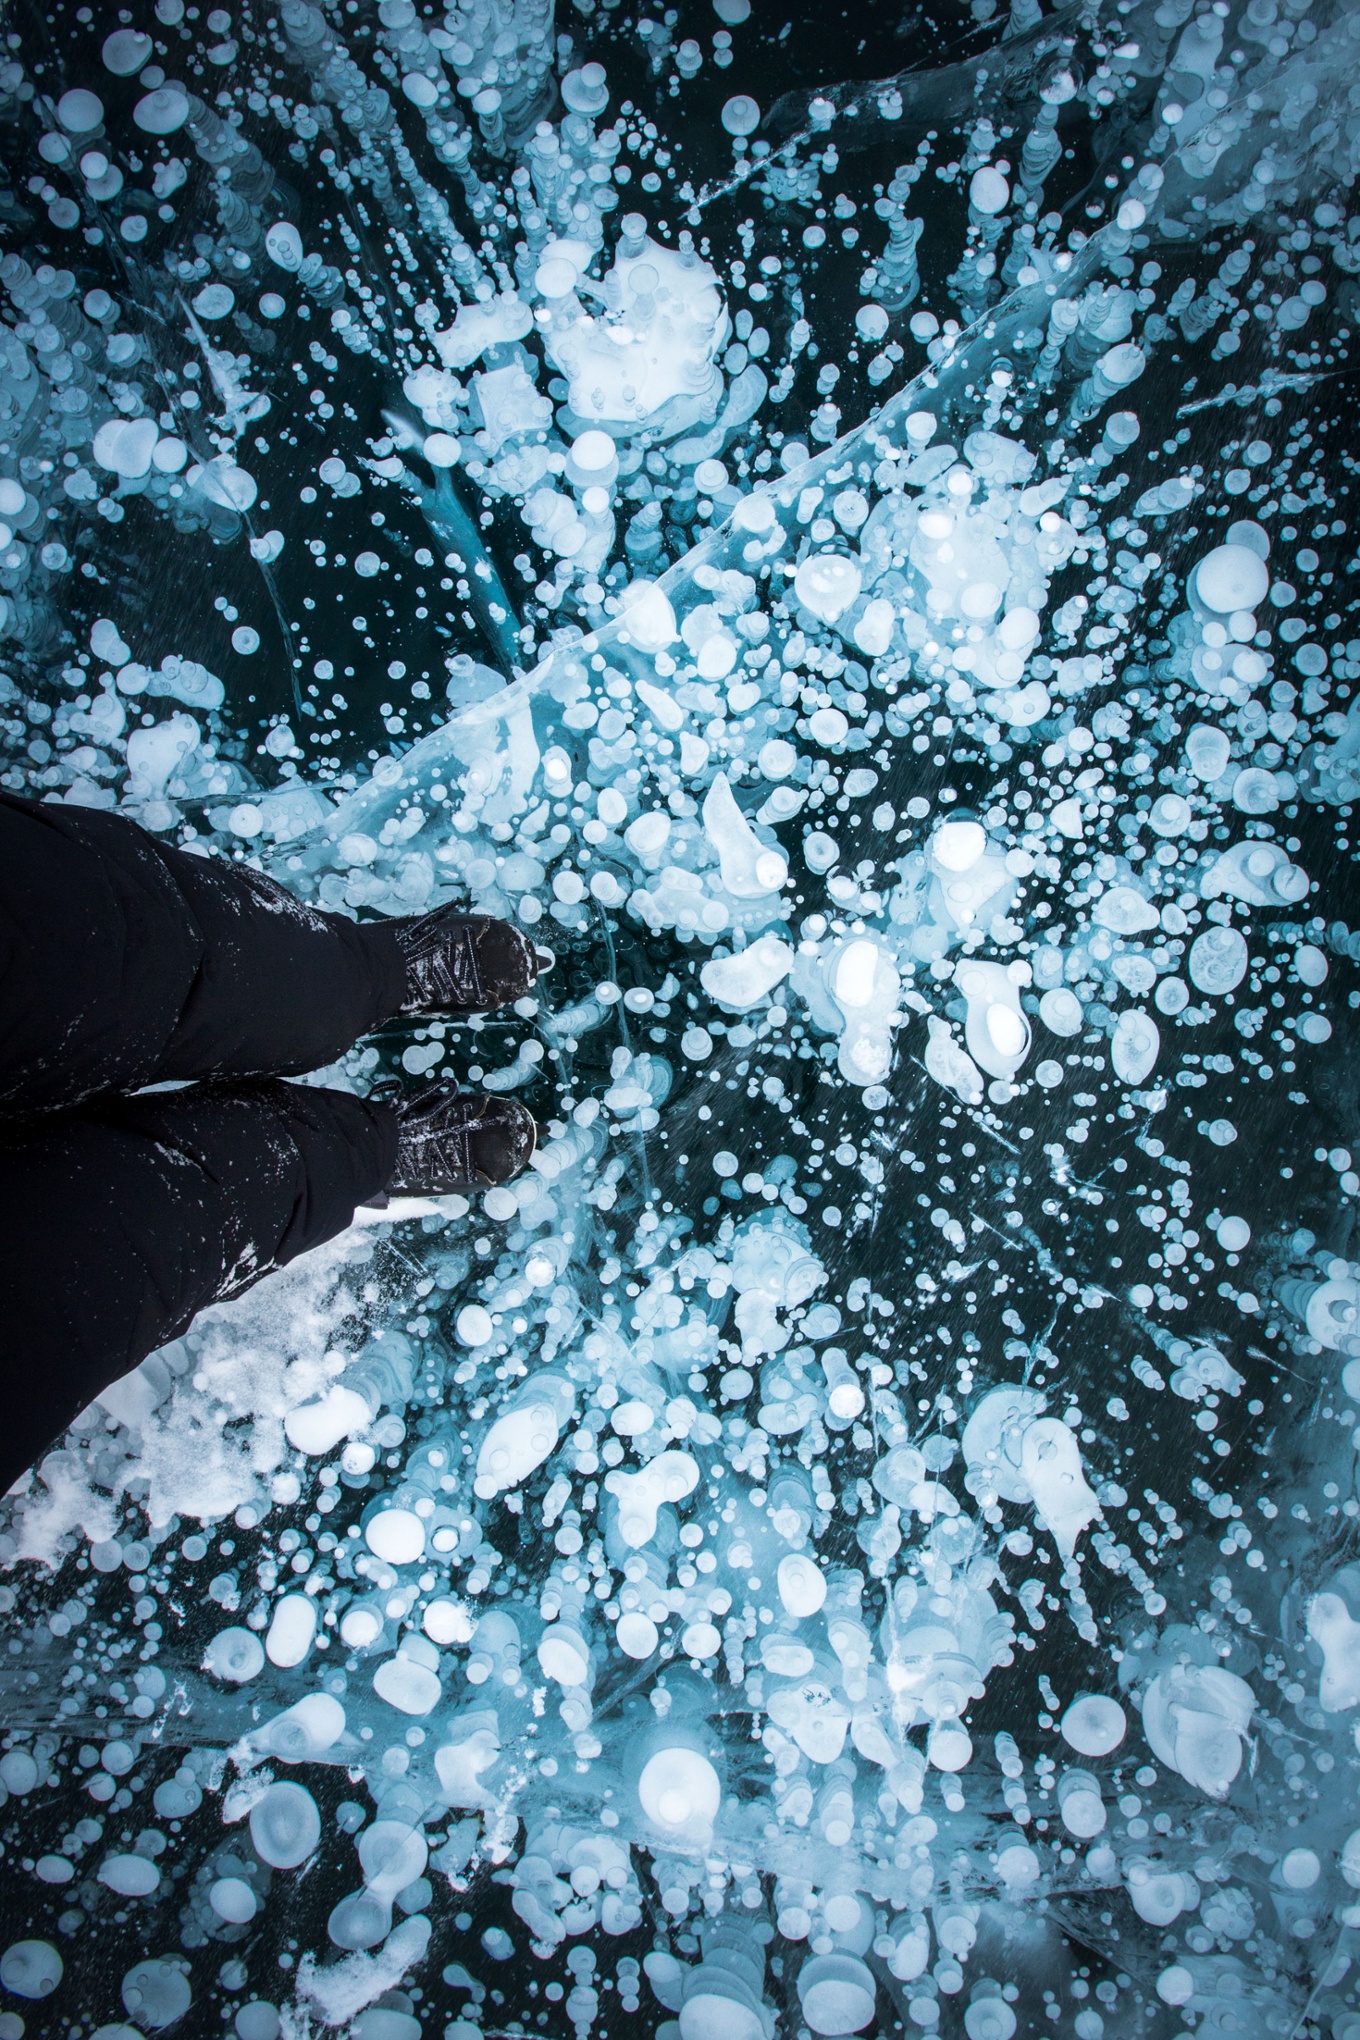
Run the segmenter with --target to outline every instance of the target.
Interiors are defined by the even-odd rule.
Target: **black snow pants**
[[[278,1081],[326,1065],[400,1007],[405,971],[393,928],[315,911],[258,873],[163,844],[120,815],[0,795],[0,1491],[12,1483],[102,1389],[188,1326],[195,1314],[346,1228],[357,1206],[380,1192],[395,1167],[398,1130],[394,1111],[344,1092]]]

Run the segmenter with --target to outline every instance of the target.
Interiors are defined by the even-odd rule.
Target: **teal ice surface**
[[[1360,16],[1343,6],[1136,4],[1047,17],[1030,0],[857,26],[864,79],[836,81],[820,14],[773,23],[737,0],[681,22],[531,6],[192,12],[166,0],[144,21],[16,15],[0,80],[6,174],[0,351],[0,619],[6,786],[125,813],[210,855],[254,859],[329,909],[410,915],[449,898],[518,921],[557,964],[508,1014],[390,1030],[321,1076],[361,1088],[392,1066],[520,1094],[546,1130],[526,1176],[479,1199],[400,1199],[196,1326],[102,1398],[5,1504],[1,2034],[228,2029],[242,2040],[652,2030],[685,2040],[879,2032],[1265,2035],[1305,2029],[1355,2040],[1360,1575],[1352,1562],[1360,1356],[1356,1108],[1347,1052],[1360,938],[1350,830],[1360,779],[1347,404],[1360,227],[1349,215]]]

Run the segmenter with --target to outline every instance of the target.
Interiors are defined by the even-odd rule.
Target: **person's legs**
[[[308,908],[283,888],[247,868],[195,856],[158,841],[121,816],[0,795],[0,1110],[44,1108],[174,1078],[296,1074],[325,1065],[400,1009],[407,992],[406,965],[394,924],[363,924]]]
[[[347,1227],[357,1205],[379,1195],[397,1167],[401,1120],[392,1107],[339,1092],[279,1082],[206,1086],[94,1103],[13,1126],[0,1140],[0,1383],[5,1415],[0,1431],[0,1491],[7,1487],[101,1390],[186,1328],[199,1309],[233,1294]]]
[[[412,921],[360,925],[314,911],[254,872],[164,846],[119,816],[0,798],[0,1381],[8,1402],[0,1444],[0,1481],[8,1484],[101,1389],[186,1328],[196,1313],[347,1227],[357,1205],[398,1184],[415,1191],[475,1190],[512,1179],[533,1154],[534,1120],[514,1099],[460,1094],[450,1082],[387,1101],[248,1077],[299,1074],[328,1062],[384,1019],[448,1000],[464,1011],[516,995],[534,981],[536,958],[514,929],[446,909]],[[152,1094],[145,1085],[207,1076],[217,1081]]]

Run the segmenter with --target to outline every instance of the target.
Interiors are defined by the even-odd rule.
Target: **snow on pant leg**
[[[0,1109],[24,1110],[71,1103],[103,1092],[130,1091],[162,1079],[299,1073],[325,1065],[396,1011],[404,994],[404,967],[393,929],[312,910],[270,879],[224,860],[197,857],[155,839],[123,816],[0,794]]]
[[[202,1085],[135,1098],[102,1101],[7,1128],[0,1140],[0,1386],[5,1408],[0,1435],[0,1490],[9,1485],[107,1385],[186,1329],[196,1313],[335,1235],[350,1223],[356,1206],[380,1192],[395,1167],[398,1127],[392,1109],[342,1092],[269,1081],[230,1086]]]

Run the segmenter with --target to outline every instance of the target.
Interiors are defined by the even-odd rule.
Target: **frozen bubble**
[[[401,1507],[387,1507],[381,1509],[367,1521],[364,1531],[365,1541],[376,1556],[392,1566],[414,1563],[424,1554],[426,1542],[425,1527],[420,1517],[413,1510]]]
[[[40,1940],[21,1940],[10,1945],[0,1957],[0,1985],[15,1995],[32,2000],[42,1999],[55,1990],[63,1974],[63,1959],[50,1943]]]
[[[655,1623],[641,1611],[633,1610],[623,1614],[616,1625],[615,1634],[619,1647],[627,1657],[639,1661],[647,1659],[656,1651],[659,1641],[659,1632]]]
[[[686,1030],[681,1040],[681,1052],[687,1060],[698,1062],[706,1059],[712,1053],[713,1043],[712,1038],[707,1030],[691,1024]]]
[[[265,1660],[264,1647],[258,1635],[242,1626],[233,1626],[218,1632],[208,1644],[204,1657],[204,1668],[214,1676],[232,1684],[240,1684],[252,1679],[262,1670]]]
[[[249,1822],[251,1839],[261,1859],[275,1869],[290,1869],[298,1866],[310,1856],[319,1842],[321,1829],[320,1816],[312,1795],[301,1785],[287,1781],[273,1783],[251,1811]]]
[[[565,1688],[577,1687],[588,1683],[590,1668],[590,1653],[579,1632],[567,1624],[558,1623],[549,1626],[540,1639],[537,1650],[538,1663],[545,1676]]]
[[[1256,1700],[1247,1682],[1218,1666],[1181,1665],[1159,1673],[1146,1688],[1142,1701],[1143,1731],[1153,1755],[1209,1797],[1224,1798],[1243,1762],[1243,1741],[1249,1730]]]
[[[778,1591],[785,1611],[797,1620],[815,1615],[825,1602],[827,1591],[826,1581],[818,1565],[804,1553],[792,1553],[781,1559],[777,1572]]]
[[[673,1834],[712,1827],[721,1803],[721,1784],[714,1766],[699,1752],[682,1744],[661,1749],[645,1764],[638,1781],[638,1797],[646,1817],[658,1827]]]
[[[1234,804],[1242,813],[1255,816],[1274,812],[1280,805],[1279,783],[1274,772],[1264,767],[1248,767],[1238,773],[1233,784],[1232,796]]]
[[[1027,1844],[1013,1843],[1002,1848],[998,1854],[996,1868],[1004,1884],[1012,1891],[1024,1891],[1033,1885],[1040,1876],[1040,1863],[1035,1851]]]
[[[618,1436],[630,1438],[643,1435],[654,1427],[656,1415],[649,1403],[635,1399],[631,1399],[616,1406],[611,1415],[611,1427]]]
[[[239,626],[232,632],[232,648],[240,655],[249,656],[258,650],[260,642],[259,632],[250,626]]]
[[[1063,1038],[1070,1038],[1080,1033],[1083,1023],[1081,1002],[1069,988],[1059,986],[1045,993],[1040,1000],[1039,1011],[1040,1019],[1049,1032]]]
[[[461,449],[458,439],[447,432],[437,431],[427,435],[422,444],[422,453],[429,465],[438,470],[447,470],[457,465],[461,457]]]
[[[254,1732],[251,1739],[258,1748],[287,1762],[300,1762],[319,1756],[332,1747],[344,1733],[346,1720],[344,1709],[335,1697],[326,1693],[309,1693]]]
[[[1239,1253],[1246,1248],[1252,1236],[1251,1226],[1246,1220],[1238,1216],[1229,1216],[1222,1219],[1215,1229],[1219,1244],[1226,1252]]]
[[[534,286],[538,294],[549,301],[566,297],[574,290],[578,279],[578,272],[574,264],[559,255],[549,255],[538,263],[534,278]]]
[[[971,1760],[973,1749],[971,1737],[960,1722],[936,1722],[932,1727],[927,1742],[927,1754],[930,1764],[936,1769],[947,1774],[955,1774],[965,1769]]]
[[[1065,1741],[1080,1754],[1090,1758],[1108,1755],[1122,1743],[1126,1730],[1126,1715],[1119,1703],[1107,1695],[1081,1695],[1068,1706],[1060,1721],[1060,1731]]]
[[[751,17],[751,0],[713,0],[713,11],[721,22],[729,28],[742,25]]]
[[[1054,1089],[1063,1082],[1063,1066],[1052,1059],[1045,1059],[1036,1065],[1034,1074],[1036,1079],[1044,1089]]]
[[[1312,944],[1302,943],[1294,950],[1294,969],[1301,983],[1306,986],[1316,988],[1327,979],[1329,967],[1327,957],[1321,949]]]
[[[753,133],[760,123],[761,111],[756,99],[744,94],[732,96],[723,106],[720,118],[724,130],[735,138],[744,138]]]
[[[347,1647],[354,1650],[366,1650],[382,1634],[383,1622],[380,1613],[373,1606],[360,1603],[348,1607],[340,1619],[340,1635]]]
[[[192,1991],[183,1958],[159,1957],[136,1963],[122,1979],[121,1994],[125,2009],[138,2026],[152,2033],[160,2032],[183,2017],[192,2003]]]
[[[114,666],[123,665],[130,657],[130,651],[110,619],[98,618],[90,630],[90,646],[95,658]]]
[[[606,1491],[617,1500],[617,1523],[620,1540],[633,1550],[643,1549],[656,1534],[658,1512],[663,1504],[679,1502],[693,1492],[699,1481],[698,1464],[689,1453],[666,1449],[635,1474],[616,1468],[605,1477]]]
[[[573,465],[585,475],[602,475],[612,468],[617,458],[617,448],[610,434],[597,428],[591,428],[574,438],[570,450],[570,458]]]
[[[876,342],[887,335],[889,324],[888,312],[879,304],[864,304],[859,307],[856,314],[856,329],[861,339],[871,342]]]
[[[259,309],[263,317],[272,320],[277,320],[283,316],[287,308],[286,299],[275,291],[265,291],[259,299]]]
[[[366,1888],[379,1897],[394,1897],[424,1873],[428,1857],[428,1846],[422,1833],[407,1822],[380,1818],[367,1827],[360,1836],[358,1850]]]
[[[189,115],[189,99],[184,90],[177,86],[163,86],[152,91],[139,100],[133,112],[134,123],[145,133],[157,136],[169,135],[183,126]]]
[[[363,550],[354,559],[354,572],[359,578],[366,579],[375,577],[381,570],[381,561],[380,556],[370,550]]]
[[[1023,605],[1010,608],[997,627],[997,636],[1007,649],[1014,652],[1026,652],[1038,637],[1041,627],[1039,615],[1034,609]]]
[[[282,1669],[290,1669],[303,1662],[310,1652],[316,1629],[317,1609],[316,1601],[305,1593],[284,1594],[275,1605],[265,1643],[266,1654],[271,1663]]]
[[[1269,572],[1258,553],[1243,543],[1229,543],[1214,549],[1198,564],[1193,577],[1194,592],[1205,607],[1220,615],[1229,615],[1235,611],[1254,611],[1264,599],[1269,589]]]
[[[966,819],[942,823],[930,837],[929,849],[932,860],[944,870],[960,874],[971,870],[984,855],[987,845],[986,832],[978,822]]]
[[[313,1456],[322,1456],[331,1452],[340,1441],[367,1427],[373,1414],[368,1402],[360,1393],[337,1382],[332,1384],[319,1398],[295,1407],[285,1420],[285,1432],[289,1442],[296,1449]],[[232,831],[248,840],[260,832],[262,819],[258,808],[244,807],[233,810],[230,819]]]
[[[767,739],[760,749],[757,760],[758,768],[767,780],[778,782],[788,778],[797,769],[798,755],[793,745],[781,738]]]
[[[395,1656],[381,1664],[373,1674],[373,1687],[379,1698],[399,1712],[412,1717],[423,1717],[432,1711],[442,1697],[442,1687],[436,1668],[438,1657],[435,1647],[424,1638],[408,1633]]]
[[[216,322],[228,316],[234,308],[235,296],[230,287],[223,284],[209,284],[199,291],[192,301],[194,311],[205,321]]]
[[[1198,725],[1190,731],[1186,741],[1187,756],[1192,770],[1200,781],[1207,784],[1221,778],[1228,768],[1231,758],[1231,746],[1228,734],[1221,729],[1205,725]]]
[[[0,1760],[0,1781],[10,1793],[23,1797],[39,1783],[39,1769],[37,1763],[29,1751],[21,1748],[15,1748],[6,1752]]]
[[[799,1971],[797,1985],[803,2016],[810,2031],[820,2036],[845,2036],[863,2031],[874,2020],[876,1989],[872,1974],[856,1956],[834,1953],[814,1956]]]
[[[818,874],[832,869],[839,860],[839,846],[835,838],[821,830],[811,830],[803,840],[804,856],[809,868]]]
[[[882,597],[876,597],[867,603],[853,630],[855,647],[870,657],[879,657],[889,649],[897,614],[891,602]]]
[[[1172,1964],[1161,1971],[1156,1980],[1157,1994],[1165,2004],[1175,2007],[1185,2006],[1195,1994],[1195,1984],[1193,1973],[1181,1964]]]
[[[490,1314],[482,1305],[468,1304],[459,1311],[455,1324],[456,1336],[460,1344],[474,1348],[487,1344],[494,1335],[494,1325]]]
[[[860,593],[862,577],[858,562],[845,554],[825,551],[810,555],[798,568],[794,578],[794,589],[798,601],[820,620],[832,623],[854,603]]]
[[[597,62],[591,62],[567,74],[561,85],[562,98],[571,113],[594,116],[603,112],[610,100],[604,66]]]
[[[437,1645],[446,1645],[456,1642],[465,1642],[470,1639],[472,1628],[466,1609],[458,1602],[446,1597],[439,1597],[428,1603],[422,1618],[422,1626],[426,1635]]]
[[[719,1004],[731,1011],[745,1012],[761,1003],[788,975],[796,960],[793,948],[772,934],[765,934],[745,949],[725,958],[714,959],[702,967],[700,977],[704,990]]]
[[[367,1950],[386,1938],[392,1927],[392,1906],[390,1900],[365,1889],[340,1900],[330,1913],[327,1923],[328,1937],[334,1945],[347,1950]]]
[[[259,1904],[250,1884],[242,1878],[230,1876],[217,1879],[209,1888],[209,1903],[218,1918],[229,1924],[238,1925],[245,1924],[254,1918]]]
[[[1123,935],[1128,935],[1150,931],[1158,926],[1160,918],[1158,908],[1133,885],[1116,884],[1110,887],[1098,900],[1092,916],[1097,925]]]
[[[1131,1008],[1120,1014],[1111,1040],[1111,1060],[1115,1073],[1122,1081],[1131,1085],[1140,1085],[1151,1072],[1157,1060],[1160,1046],[1160,1037],[1156,1025],[1146,1013]]]
[[[296,227],[286,221],[277,223],[268,230],[265,239],[266,252],[275,265],[293,274],[300,268],[304,253],[302,239]]]
[[[94,434],[93,456],[99,465],[125,479],[139,479],[149,473],[155,448],[160,437],[160,430],[153,419],[120,419],[109,420]]]
[[[254,2000],[240,2007],[235,2016],[234,2029],[236,2040],[279,2040],[281,2022],[276,2007],[266,2001]]]
[[[821,707],[808,718],[808,732],[815,742],[826,748],[832,748],[842,743],[848,733],[849,725],[848,719],[842,711],[834,707]]]
[[[147,1857],[135,1854],[116,1854],[105,1859],[99,1870],[99,1881],[118,1894],[128,1897],[144,1897],[155,1891],[160,1883],[160,1874],[154,1862]]]
[[[1092,1775],[1083,1771],[1074,1770],[1065,1774],[1058,1786],[1058,1801],[1063,1824],[1069,1834],[1078,1840],[1089,1841],[1102,1832],[1107,1824],[1107,1817],[1098,1782]]]
[[[965,2009],[963,2022],[967,2040],[1012,2040],[1017,2028],[1016,2016],[1008,2003],[998,1994],[973,1999]]]
[[[1310,1889],[1316,1884],[1321,1874],[1322,1867],[1319,1857],[1310,1847],[1296,1847],[1286,1852],[1280,1863],[1281,1879],[1287,1889],[1299,1891]]]
[[[987,216],[993,216],[1001,212],[1009,202],[1010,188],[1006,177],[994,166],[986,165],[976,171],[971,180],[969,194],[971,206],[978,212]]]
[[[151,37],[137,30],[125,28],[115,31],[106,37],[101,52],[105,67],[115,76],[124,77],[133,75],[147,65],[153,55],[153,45]]]
[[[498,1417],[487,1432],[478,1455],[475,1491],[481,1499],[489,1499],[496,1494],[517,1487],[555,1450],[560,1430],[557,1411],[545,1396],[541,1400],[531,1394],[525,1402]]]
[[[61,126],[69,133],[79,135],[87,134],[98,128],[104,117],[104,107],[97,95],[81,87],[67,91],[57,102],[56,113]]]
[[[1208,995],[1222,995],[1234,989],[1245,975],[1248,964],[1248,945],[1240,931],[1228,926],[1215,926],[1202,933],[1192,945],[1188,961],[1188,974],[1195,987]]]
[[[1170,838],[1183,834],[1189,827],[1194,815],[1191,805],[1184,797],[1176,794],[1168,794],[1160,797],[1153,805],[1148,817],[1149,823],[1154,832],[1163,837]]]
[[[664,591],[652,581],[638,580],[630,584],[622,599],[622,623],[631,642],[641,651],[651,654],[663,651],[675,641],[679,631],[674,610]]]

